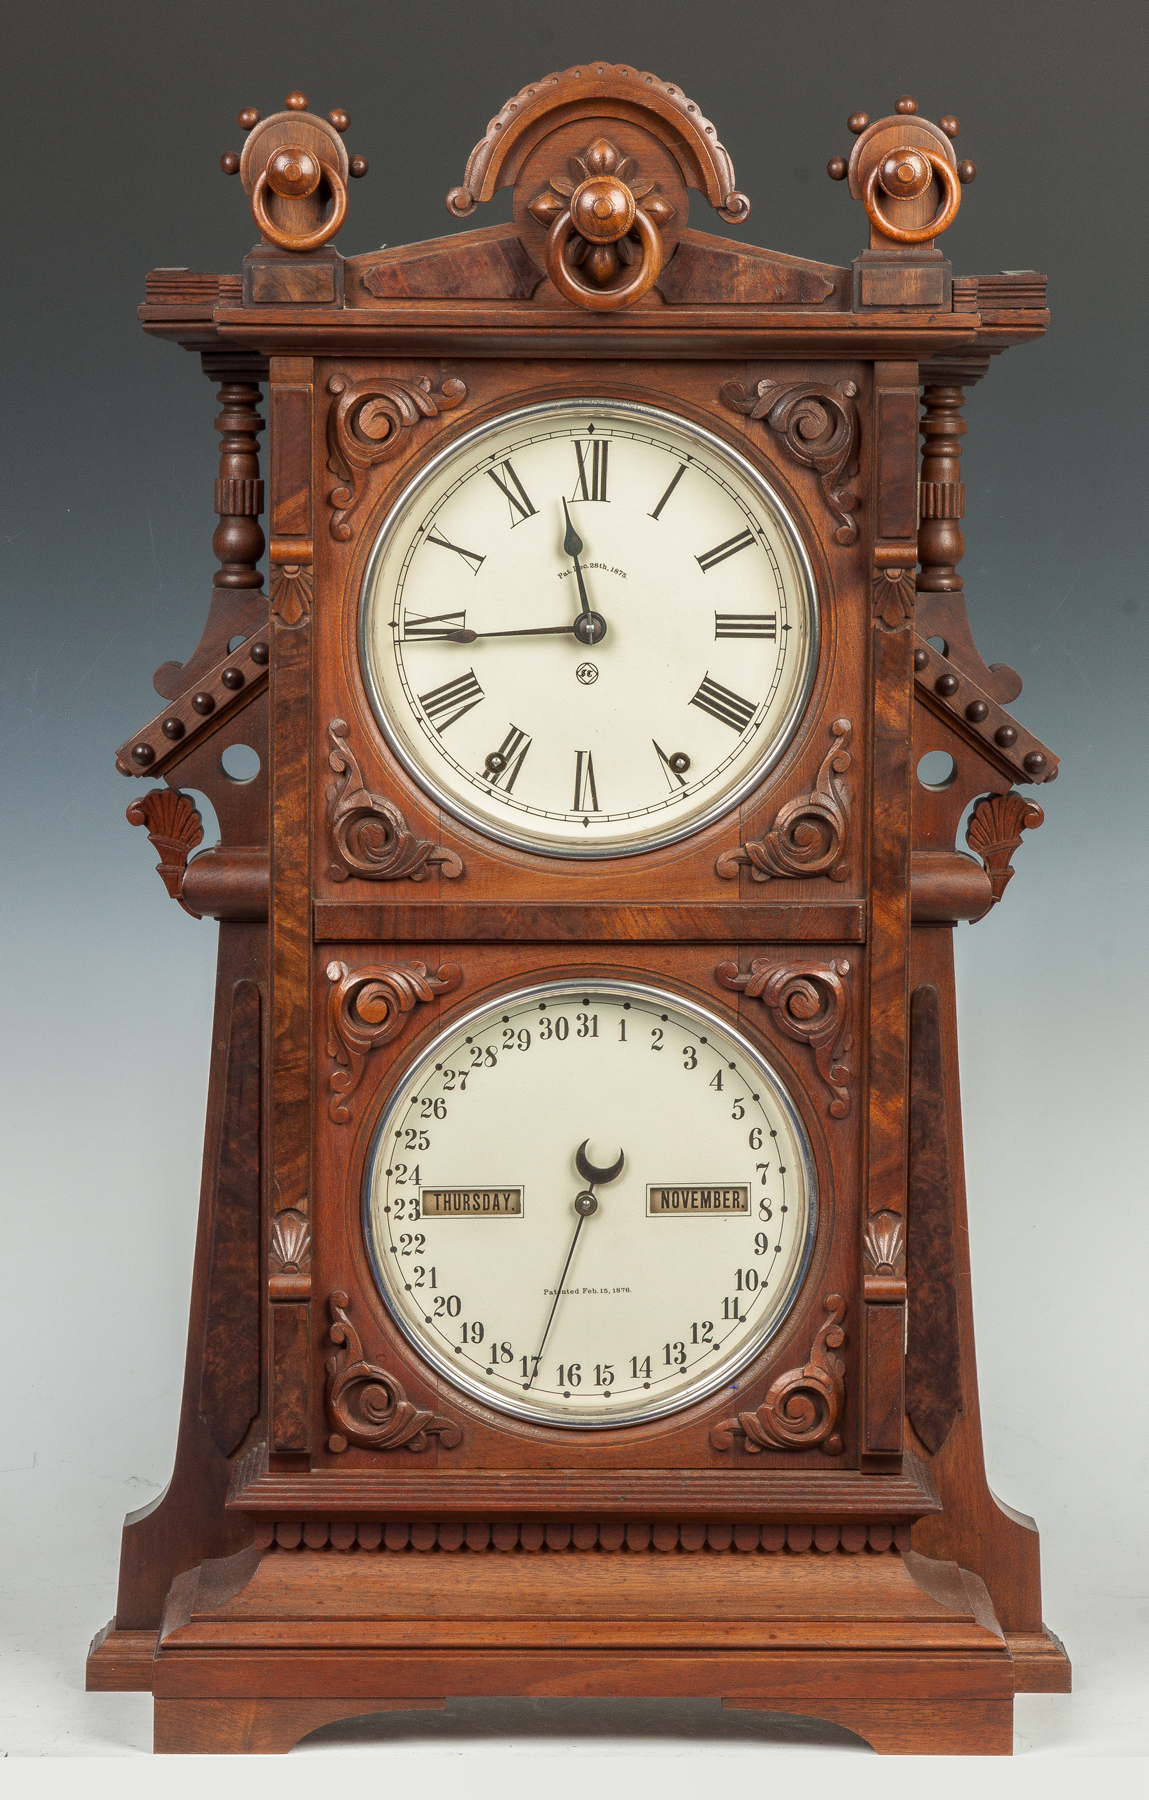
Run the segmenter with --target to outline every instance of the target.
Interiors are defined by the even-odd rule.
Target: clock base
[[[169,1595],[152,1670],[157,1751],[281,1752],[326,1722],[376,1711],[442,1705],[445,1695],[551,1697],[719,1697],[727,1707],[817,1717],[845,1726],[881,1752],[895,1754],[1010,1754],[1017,1669],[980,1577],[908,1551],[713,1552],[439,1552],[253,1548],[181,1574]]]

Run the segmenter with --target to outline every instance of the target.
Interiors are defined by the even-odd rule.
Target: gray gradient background
[[[291,86],[352,115],[347,147],[371,160],[340,242],[345,254],[456,230],[442,202],[488,118],[522,83],[593,53],[680,81],[719,127],[754,210],[742,240],[843,264],[864,244],[862,212],[822,170],[849,146],[848,111],[880,115],[909,90],[929,117],[956,110],[979,175],[945,244],[957,274],[1033,266],[1050,275],[1051,335],[999,358],[968,404],[966,594],[981,650],[1024,674],[1017,713],[1064,758],[1002,908],[957,936],[966,1133],[986,1460],[995,1491],[1040,1521],[1048,1621],[1070,1641],[1078,1697],[1019,1701],[1019,1748],[1136,1754],[1146,1743],[1119,1690],[1145,1610],[1144,1157],[1145,684],[1144,264],[1145,9],[1129,0],[1085,4],[781,3],[590,0],[561,12],[523,0],[476,4],[84,4],[45,0],[9,24],[5,352],[3,844],[5,1190],[4,1517],[10,1576],[4,1615],[15,1636],[5,1749],[111,1755],[147,1744],[147,1699],[79,1695],[86,1637],[111,1614],[120,1519],[165,1483],[173,1454],[197,1197],[216,933],[166,901],[146,838],[123,820],[138,785],[114,772],[113,747],[154,710],[153,668],[194,648],[212,583],[213,393],[192,356],[145,339],[133,316],[149,266],[236,271],[254,236],[241,188],[218,173],[219,153],[242,145],[237,108],[276,109]],[[725,230],[696,196],[692,223]],[[475,224],[510,217],[505,194]]]

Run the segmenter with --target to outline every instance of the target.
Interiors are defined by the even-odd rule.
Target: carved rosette
[[[759,1000],[769,1009],[777,1028],[812,1051],[818,1072],[833,1097],[829,1104],[830,1116],[841,1119],[850,1112],[849,1082],[852,1074],[845,1060],[851,1048],[850,997],[845,979],[851,966],[847,959],[832,959],[825,965],[778,964],[755,957],[749,971],[740,971],[735,962],[723,962],[714,972],[720,985]]]
[[[780,437],[789,455],[802,466],[816,471],[827,507],[839,523],[834,535],[837,542],[845,547],[856,542],[859,528],[852,516],[860,499],[844,485],[858,472],[859,419],[854,400],[857,390],[853,381],[840,381],[833,385],[805,384],[784,388],[765,378],[749,393],[741,383],[729,382],[720,391],[722,403],[754,420],[764,419],[769,429]]]
[[[1021,844],[1023,830],[1038,828],[1044,821],[1044,812],[1037,803],[1011,790],[1003,795],[986,795],[978,801],[970,818],[966,834],[967,844],[981,859],[989,877],[995,903],[1000,900],[1013,874],[1012,857]]]
[[[844,1345],[845,1300],[833,1293],[822,1302],[829,1316],[817,1334],[806,1366],[786,1371],[772,1384],[760,1408],[722,1421],[710,1431],[710,1442],[716,1451],[732,1449],[735,1435],[741,1435],[746,1452],[759,1453],[763,1450],[806,1450],[818,1447],[827,1455],[841,1455],[844,1446],[838,1427],[845,1406],[844,1359],[834,1353]]]
[[[633,158],[623,156],[618,147],[605,137],[597,137],[580,155],[569,160],[570,176],[551,175],[549,187],[532,199],[528,210],[539,223],[550,229],[569,212],[572,227],[563,252],[565,264],[581,268],[598,287],[605,287],[617,277],[623,265],[631,266],[642,259],[646,245],[636,214],[640,212],[658,228],[672,220],[675,208],[654,191],[654,182],[640,177]],[[621,234],[604,241],[597,233],[617,227]],[[592,237],[579,230],[580,219],[584,220]]]
[[[404,1447],[413,1453],[426,1450],[431,1436],[437,1436],[442,1447],[453,1448],[462,1441],[462,1428],[445,1417],[420,1408],[409,1401],[399,1380],[392,1374],[363,1360],[362,1344],[348,1316],[349,1296],[337,1289],[328,1297],[332,1321],[329,1336],[340,1349],[325,1363],[328,1378],[327,1411],[335,1430],[328,1440],[328,1450],[342,1454],[351,1445],[380,1452]]]
[[[202,819],[190,797],[185,793],[167,788],[152,790],[132,802],[126,810],[127,821],[134,826],[146,825],[149,840],[159,853],[158,872],[170,897],[176,900],[191,917],[200,918],[182,900],[182,885],[190,852],[202,842]]]
[[[273,563],[270,572],[270,611],[285,627],[294,628],[309,619],[314,595],[313,573],[311,568],[298,563]]]
[[[335,398],[328,417],[328,468],[341,482],[327,497],[334,510],[330,525],[331,536],[340,542],[349,540],[353,532],[348,520],[362,496],[362,480],[369,470],[399,453],[404,432],[423,420],[455,408],[466,398],[467,390],[463,381],[451,377],[434,393],[430,376],[414,381],[378,376],[355,382],[338,373],[327,381],[328,392]]]
[[[715,864],[716,875],[724,879],[737,879],[740,866],[749,865],[753,881],[763,883],[775,878],[828,877],[839,882],[847,877],[850,868],[844,856],[847,850],[849,799],[839,780],[850,768],[852,759],[847,748],[852,730],[851,721],[841,718],[830,726],[835,742],[822,763],[813,793],[793,799],[780,809],[772,828],[762,840],[752,840],[732,851],[722,852]]]
[[[914,618],[916,595],[915,577],[912,568],[898,567],[877,568],[874,573],[872,594],[874,618],[888,630],[897,630]]]
[[[366,791],[357,762],[347,740],[348,725],[341,719],[333,719],[327,728],[331,748],[328,761],[337,779],[327,790],[327,827],[332,859],[327,872],[332,881],[346,881],[350,875],[369,880],[426,880],[437,866],[449,880],[463,875],[463,862],[453,850],[439,847],[412,834],[402,813],[389,800]]]
[[[327,1053],[335,1063],[329,1077],[329,1115],[336,1124],[347,1123],[351,1115],[345,1101],[358,1087],[368,1055],[399,1036],[409,1014],[417,1004],[430,1002],[435,996],[455,990],[462,982],[462,971],[456,964],[443,964],[433,975],[422,962],[365,965],[353,971],[341,960],[328,963],[326,973],[331,986],[329,993]]]

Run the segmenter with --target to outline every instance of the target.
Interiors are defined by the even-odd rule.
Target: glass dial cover
[[[361,660],[371,702],[389,743],[414,777],[449,811],[508,843],[557,855],[594,856],[636,852],[680,837],[733,805],[778,759],[804,708],[817,662],[818,616],[813,577],[798,532],[780,499],[747,461],[713,435],[667,412],[621,401],[578,400],[525,409],[471,432],[432,461],[393,508],[374,546],[365,576],[360,613]]]
[[[653,987],[614,981],[534,985],[475,1011],[437,1038],[400,1082],[376,1130],[365,1176],[365,1230],[380,1290],[399,1327],[429,1361],[453,1381],[500,1410],[567,1427],[601,1427],[655,1417],[689,1403],[730,1380],[778,1330],[801,1284],[815,1228],[816,1180],[808,1139],[784,1084],[757,1051],[706,1010]]]

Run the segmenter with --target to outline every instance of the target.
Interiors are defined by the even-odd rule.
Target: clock
[[[885,1752],[1008,1753],[1015,1692],[1066,1690],[1070,1666],[1042,1619],[1037,1529],[993,1500],[981,1452],[961,1142],[952,928],[992,916],[1058,760],[1010,711],[1021,677],[976,649],[962,598],[962,406],[997,354],[1045,331],[1043,276],[956,277],[938,244],[975,170],[907,96],[884,118],[850,115],[853,153],[828,165],[865,212],[869,241],[846,267],[778,253],[691,227],[692,195],[742,227],[750,209],[715,129],[675,84],[605,62],[546,76],[506,103],[447,199],[457,233],[344,259],[331,243],[350,215],[346,113],[242,111],[245,148],[222,159],[247,192],[260,240],[235,276],[151,271],[143,326],[196,352],[219,389],[216,572],[201,644],[154,676],[161,707],[117,752],[169,896],[220,931],[203,1177],[178,1447],[169,1490],[125,1523],[115,1618],[89,1654],[89,1685],[151,1689],[158,1750],[283,1750],[330,1720],[468,1696],[694,1696],[837,1721]],[[506,186],[511,220],[473,230],[472,212]],[[205,847],[199,795],[219,817],[219,842]]]
[[[567,982],[517,990],[463,1019],[433,1041],[395,1089],[368,1157],[364,1204],[376,1278],[398,1327],[448,1379],[508,1414],[586,1431],[660,1417],[717,1390],[759,1353],[784,1319],[806,1270],[816,1222],[816,1173],[801,1118],[777,1073],[720,1019],[664,991],[635,984]]]
[[[365,578],[360,627],[361,652],[376,716],[397,756],[449,811],[506,842],[559,855],[589,857],[642,850],[680,838],[731,807],[777,761],[803,712],[818,659],[817,599],[809,558],[784,503],[749,462],[702,427],[647,405],[582,398],[523,409],[470,433],[432,460],[397,502],[379,534]]]

